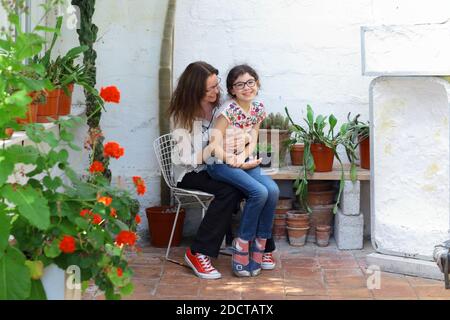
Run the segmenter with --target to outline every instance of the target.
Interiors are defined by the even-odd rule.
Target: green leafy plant
[[[296,194],[299,198],[300,203],[307,212],[312,212],[308,204],[307,205],[308,176],[315,172],[315,166],[314,159],[311,153],[311,144],[318,143],[324,145],[332,150],[341,167],[341,176],[336,203],[332,211],[336,213],[344,185],[344,171],[342,162],[337,151],[338,144],[347,145],[351,134],[348,130],[348,124],[344,122],[339,131],[335,130],[337,123],[336,117],[332,114],[328,116],[318,115],[315,117],[312,107],[307,104],[307,116],[304,120],[307,126],[303,127],[293,121],[287,108],[285,108],[286,114],[293,126],[294,130],[294,136],[300,141],[304,143],[304,164],[301,168],[302,172],[293,184],[296,190]],[[351,169],[351,174],[352,180],[356,179],[356,167],[353,163]]]
[[[369,137],[369,122],[363,122],[359,120],[360,114],[358,114],[351,120],[351,113],[349,113],[347,117],[348,123],[348,129],[349,137],[346,141],[346,144],[344,145],[348,159],[353,165],[358,158],[356,154],[356,150],[359,145],[361,141]]]
[[[44,299],[46,295],[42,285],[41,278],[46,266],[54,264],[63,269],[73,265],[79,266],[84,289],[91,280],[103,291],[108,299],[117,299],[134,291],[131,281],[132,271],[127,264],[125,250],[135,250],[136,226],[140,222],[138,214],[139,206],[131,191],[121,187],[115,187],[101,174],[105,169],[101,163],[92,162],[88,172],[78,175],[71,167],[69,161],[69,149],[80,152],[82,149],[74,143],[74,129],[83,122],[81,118],[70,116],[55,122],[59,129],[59,135],[47,130],[40,124],[29,124],[25,126],[26,134],[33,145],[14,145],[0,148],[0,275],[0,299]],[[5,30],[0,36],[0,139],[7,127],[16,127],[16,117],[23,117],[34,93],[53,88],[42,61],[37,61],[31,58],[41,54],[46,40],[35,31],[39,29],[52,33],[56,30],[42,27],[28,33],[22,31],[16,5],[11,7],[9,1],[2,1],[2,5],[7,9],[9,22],[16,31]],[[104,149],[104,158],[120,158],[124,150],[116,143],[111,143]],[[144,183],[140,177],[132,177],[140,196],[147,190]]]

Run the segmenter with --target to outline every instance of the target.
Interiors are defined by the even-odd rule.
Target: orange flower
[[[64,253],[73,253],[75,250],[75,240],[72,236],[64,235],[64,236],[59,245],[59,249]]]
[[[120,92],[116,86],[108,86],[106,87],[102,87],[100,91],[100,95],[105,102],[119,103],[120,101]]]
[[[128,231],[121,230],[116,238],[116,242],[119,246],[124,244],[132,246],[134,245],[137,239],[137,237],[135,233]]]
[[[93,215],[93,212],[91,210],[87,209],[83,209],[80,213],[81,218],[82,217],[85,217],[86,215],[91,216]]]
[[[141,223],[141,219],[138,213],[135,217],[135,220],[136,224],[140,224]]]
[[[110,212],[110,216],[114,218],[117,218],[117,213],[116,209],[112,208],[111,208]]]
[[[99,161],[94,161],[91,165],[89,169],[89,171],[92,173],[99,172],[103,173],[105,169],[103,163]]]
[[[146,191],[146,186],[144,180],[139,176],[133,176],[132,178],[137,190],[137,194],[140,195],[144,195]]]
[[[111,203],[113,199],[110,197],[105,196],[103,197],[99,197],[97,198],[97,202],[102,203],[106,206],[109,206]]]
[[[117,274],[120,278],[121,276],[122,278],[123,272],[122,268],[118,267],[117,270]]]
[[[124,155],[124,148],[121,147],[117,142],[111,141],[112,142],[107,142],[104,146],[104,156],[107,157],[113,157],[117,159]]]
[[[102,222],[103,219],[102,219],[101,215],[97,214],[94,214],[93,217],[92,223],[98,225]]]

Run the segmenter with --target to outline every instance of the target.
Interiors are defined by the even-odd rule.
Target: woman
[[[217,69],[202,61],[190,63],[180,77],[170,103],[169,113],[175,129],[172,134],[177,142],[177,152],[173,153],[174,171],[174,177],[179,188],[195,189],[214,194],[214,199],[210,204],[200,225],[193,243],[186,251],[185,260],[197,276],[204,279],[219,279],[222,275],[212,266],[210,257],[217,257],[225,234],[230,226],[232,215],[237,209],[244,196],[239,190],[225,183],[214,180],[208,175],[204,161],[209,151],[208,146],[209,134],[215,114],[220,102],[220,80]],[[232,143],[225,144],[224,148],[239,153],[243,151],[245,146],[245,141],[237,137]],[[263,260],[262,269],[272,269],[276,266],[270,252]],[[272,240],[268,247],[274,249]]]

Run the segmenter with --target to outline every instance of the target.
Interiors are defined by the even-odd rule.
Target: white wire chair
[[[171,133],[160,136],[156,139],[153,144],[157,159],[164,179],[166,183],[171,190],[173,196],[177,204],[177,209],[165,257],[166,260],[182,265],[182,263],[169,259],[169,255],[175,229],[181,207],[184,207],[192,205],[201,205],[202,209],[202,220],[210,203],[215,198],[213,194],[208,193],[197,190],[180,188],[176,186],[176,182],[173,173],[173,168],[172,153],[175,148],[177,148],[176,142]]]

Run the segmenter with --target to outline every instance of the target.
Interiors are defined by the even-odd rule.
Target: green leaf
[[[71,142],[68,143],[68,144],[71,149],[75,151],[81,151],[82,149],[78,146],[74,144]]]
[[[46,256],[49,258],[54,258],[58,257],[61,253],[61,251],[59,247],[59,241],[55,240],[49,245],[46,245],[44,248],[45,257]]]
[[[134,290],[134,286],[132,282],[131,282],[125,286],[121,288],[120,287],[120,291],[121,295],[130,295],[132,294]]]
[[[5,255],[0,260],[0,300],[22,300],[29,297],[31,288],[31,280],[29,271],[25,264],[26,259],[22,252],[15,248],[9,246],[6,251]]]
[[[41,52],[44,42],[45,44],[45,39],[37,34],[30,33],[26,33],[17,36],[15,46],[15,56],[17,60],[22,60],[33,57]]]
[[[33,146],[28,146],[14,145],[6,149],[6,155],[9,160],[15,163],[31,164],[35,164],[39,155],[39,151]]]
[[[23,187],[7,185],[2,189],[2,195],[10,202],[16,205],[20,214],[24,217],[34,226],[42,230],[44,230],[48,228],[50,224],[50,213],[47,200],[43,197],[35,190],[30,186],[25,186]]]
[[[0,186],[2,186],[7,180],[9,176],[13,173],[14,169],[14,163],[7,159],[6,154],[5,156],[5,151],[1,150],[0,151]]]
[[[42,31],[52,33],[59,31],[55,28],[48,27],[40,25],[35,27],[35,31]]]
[[[313,124],[314,122],[314,113],[310,105],[307,105],[307,117],[309,124]]]
[[[7,212],[6,211],[7,207],[4,203],[0,203],[0,259],[4,254],[6,247],[7,249],[11,226],[10,222],[10,218],[7,216]]]
[[[73,141],[74,137],[75,136],[71,133],[65,130],[62,130],[60,133],[60,138],[64,141],[68,142]]]
[[[32,102],[32,98],[28,96],[27,91],[25,90],[21,90],[14,93],[10,96],[5,99],[5,103],[7,104],[19,106],[26,106],[30,103]]]
[[[89,222],[85,219],[81,217],[77,217],[76,219],[75,217],[75,221],[76,225],[80,227],[80,228],[85,230],[89,228]]]
[[[31,286],[30,295],[28,299],[29,300],[47,300],[47,298],[46,293],[41,280],[40,279],[38,280],[31,280]]]

